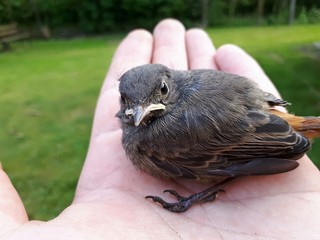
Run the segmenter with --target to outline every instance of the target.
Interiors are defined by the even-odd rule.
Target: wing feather
[[[290,171],[299,165],[295,160],[301,157],[310,147],[310,141],[306,138],[293,130],[286,121],[275,115],[266,113],[259,111],[248,112],[246,121],[250,123],[254,126],[253,131],[248,131],[240,140],[226,146],[217,146],[214,141],[208,141],[197,144],[190,148],[188,152],[180,152],[174,156],[168,153],[167,157],[160,159],[154,155],[150,158],[157,166],[162,168],[170,174],[179,176],[190,179],[196,179],[198,175],[204,178],[209,178],[213,176],[233,176],[275,174]],[[199,149],[207,149],[201,152]]]

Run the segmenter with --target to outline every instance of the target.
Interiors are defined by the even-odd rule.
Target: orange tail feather
[[[320,137],[320,117],[306,117],[296,116],[292,114],[281,112],[274,109],[269,110],[274,114],[282,118],[288,122],[293,128],[294,129],[305,136],[310,139],[312,139]]]

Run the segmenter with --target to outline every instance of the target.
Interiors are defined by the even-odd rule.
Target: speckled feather
[[[309,140],[294,130],[286,121],[270,112],[270,107],[278,105],[286,105],[285,101],[278,99],[271,94],[263,92],[254,82],[244,77],[213,70],[176,71],[159,64],[148,64],[131,69],[120,78],[121,109],[117,114],[121,121],[123,132],[122,142],[127,155],[136,167],[158,177],[195,179],[208,181],[217,177],[234,177],[248,175],[257,175],[274,174],[289,171],[298,166],[297,160],[310,148]],[[132,119],[125,114],[126,110],[137,105],[147,105],[152,103],[161,103],[165,105],[166,109],[162,111],[155,111],[143,122],[139,126],[135,126]],[[167,94],[162,94],[160,90],[163,80],[168,88]]]

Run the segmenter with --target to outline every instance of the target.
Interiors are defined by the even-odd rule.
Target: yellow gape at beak
[[[158,110],[165,110],[165,105],[158,103],[160,104],[150,104],[149,106],[145,107],[140,106],[134,107],[133,111],[131,111],[130,110],[132,109],[126,110],[131,113],[132,112],[132,114],[134,118],[134,122],[135,126],[139,126],[142,120],[153,111]]]

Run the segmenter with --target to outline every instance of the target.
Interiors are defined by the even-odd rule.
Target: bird
[[[170,211],[179,213],[184,212],[196,203],[207,202],[215,200],[218,193],[224,191],[223,187],[239,177],[245,176],[278,174],[290,171],[298,167],[298,161],[311,147],[311,139],[320,136],[320,117],[300,117],[277,110],[277,106],[286,107],[289,103],[269,93],[265,92],[252,80],[245,77],[210,69],[182,70],[173,70],[162,64],[145,64],[130,69],[119,78],[120,109],[115,116],[119,118],[122,130],[122,144],[127,156],[136,168],[145,172],[155,177],[169,179],[186,179],[203,182],[212,182],[217,179],[222,180],[209,188],[186,197],[171,189],[164,190],[177,198],[176,202],[167,202],[157,196],[145,196]]]

